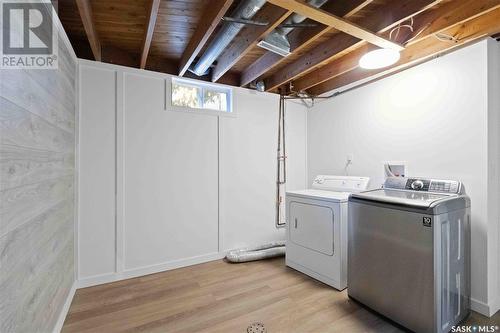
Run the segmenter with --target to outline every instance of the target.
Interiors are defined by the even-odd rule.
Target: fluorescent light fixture
[[[399,51],[392,49],[378,49],[369,52],[363,55],[359,61],[359,67],[366,69],[376,69],[386,67],[391,65],[395,63],[400,59],[400,55]]]

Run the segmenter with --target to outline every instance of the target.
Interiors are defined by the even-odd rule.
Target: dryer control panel
[[[404,190],[430,192],[443,193],[458,194],[462,193],[463,189],[463,185],[459,181],[449,180],[440,180],[424,178],[391,177],[388,177],[384,184],[384,188],[388,188]]]
[[[369,182],[369,178],[367,177],[343,176],[325,175],[317,175],[313,182],[312,188],[322,190],[344,192],[360,192],[366,190],[368,186]]]

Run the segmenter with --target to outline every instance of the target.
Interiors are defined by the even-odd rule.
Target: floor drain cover
[[[265,324],[259,323],[252,323],[247,329],[247,333],[266,333],[267,331],[264,325]]]

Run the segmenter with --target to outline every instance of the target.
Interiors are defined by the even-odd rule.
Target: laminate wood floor
[[[229,332],[246,332],[251,323],[262,323],[269,333],[284,332],[403,332],[400,328],[349,299],[346,290],[340,292],[307,276],[285,266],[284,259],[279,259],[237,264],[231,264],[221,260],[113,283],[77,290],[63,328],[63,332]],[[500,325],[500,313],[489,319],[474,312],[463,325]]]

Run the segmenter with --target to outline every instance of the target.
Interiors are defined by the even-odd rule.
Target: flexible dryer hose
[[[235,263],[242,262],[246,262],[264,259],[282,256],[285,255],[285,241],[279,241],[271,243],[254,247],[250,247],[234,250],[229,251],[225,258],[229,261]]]

